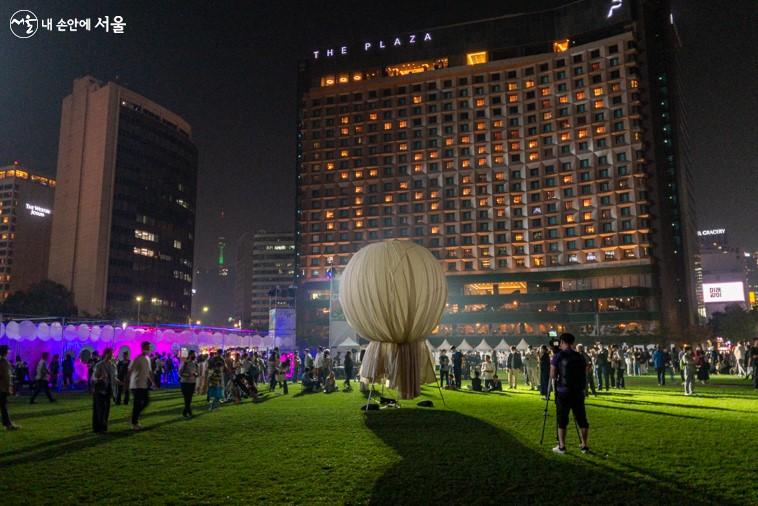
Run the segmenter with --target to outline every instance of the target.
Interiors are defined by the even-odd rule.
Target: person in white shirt
[[[481,371],[482,377],[484,381],[485,386],[485,390],[491,390],[493,386],[493,378],[495,371],[494,365],[491,360],[491,356],[486,354],[485,360],[481,365]]]
[[[745,377],[747,372],[744,367],[743,362],[745,353],[744,352],[744,348],[742,342],[738,342],[733,351],[734,357],[736,364],[737,373],[738,377]]]
[[[133,399],[133,406],[131,422],[133,430],[139,430],[143,427],[139,424],[139,418],[142,412],[149,403],[149,388],[154,382],[149,354],[150,354],[151,344],[146,341],[141,344],[142,353],[133,360],[131,364],[127,375]]]
[[[43,352],[36,368],[35,381],[35,388],[30,401],[31,404],[35,404],[37,395],[42,391],[44,392],[51,403],[56,401],[51,394],[49,386],[49,379],[50,375],[47,362],[48,356],[48,352]]]

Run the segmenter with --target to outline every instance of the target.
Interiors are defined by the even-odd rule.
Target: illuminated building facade
[[[47,278],[48,260],[49,256],[53,201],[56,181],[51,178],[34,174],[16,162],[12,165],[0,168],[0,301],[4,300],[12,293],[26,288]]]
[[[269,309],[293,307],[295,302],[293,286],[295,271],[295,247],[293,234],[259,231],[253,234],[246,234],[239,240],[235,284],[235,317],[243,328],[249,328],[265,332],[269,329]]]
[[[63,100],[58,159],[57,178],[49,271],[50,278],[72,289],[79,311],[133,319],[140,310],[142,320],[186,322],[190,314],[193,261],[197,169],[197,151],[191,139],[191,126],[175,113],[113,82],[104,83],[90,76],[74,80],[73,92]]]
[[[408,35],[323,49],[301,62],[298,155],[298,335],[325,338],[328,331],[329,269],[342,270],[353,253],[368,243],[389,239],[413,240],[430,249],[448,274],[449,300],[437,337],[490,337],[545,336],[550,329],[628,341],[638,336],[681,336],[695,320],[695,284],[692,278],[695,237],[687,156],[685,115],[677,96],[675,48],[676,32],[667,1],[595,1],[585,0],[552,10],[442,27],[415,33],[415,43],[408,44]]]

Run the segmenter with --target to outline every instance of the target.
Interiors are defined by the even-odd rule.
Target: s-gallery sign
[[[428,32],[403,35],[381,40],[364,41],[360,46],[356,47],[345,45],[338,47],[314,50],[312,52],[313,59],[331,58],[331,57],[347,55],[352,51],[357,52],[361,51],[365,53],[392,48],[413,46],[426,43],[432,41],[432,34]]]

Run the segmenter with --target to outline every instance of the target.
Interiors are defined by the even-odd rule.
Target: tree
[[[745,340],[754,338],[758,321],[758,311],[754,310],[748,311],[737,305],[732,305],[726,307],[724,312],[715,312],[708,323],[715,336],[723,337],[735,341]]]
[[[1,309],[3,313],[33,316],[48,316],[61,317],[76,316],[78,312],[74,302],[74,296],[64,285],[48,280],[44,280],[31,286],[25,291],[17,291],[11,294],[2,305]]]

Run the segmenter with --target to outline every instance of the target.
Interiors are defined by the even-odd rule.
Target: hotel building
[[[56,181],[51,178],[34,174],[17,162],[12,165],[0,168],[0,301],[5,300],[11,293],[22,290],[47,278],[48,260],[49,256],[53,201]]]
[[[262,230],[252,234],[246,234],[239,240],[236,270],[235,287],[235,315],[242,328],[249,328],[265,332],[269,329],[269,310],[276,308],[292,308],[295,302],[292,288],[295,275],[295,247],[292,233],[267,232]]]
[[[51,247],[49,277],[71,289],[80,311],[95,315],[107,315],[122,318],[135,318],[139,310],[143,321],[170,321],[186,323],[190,314],[193,260],[197,167],[197,151],[192,141],[190,125],[175,113],[113,82],[102,82],[90,76],[74,80],[73,92],[63,100]]]
[[[355,251],[372,242],[390,239],[412,240],[432,250],[448,275],[449,301],[436,337],[508,340],[566,330],[607,340],[631,340],[681,336],[695,320],[695,285],[692,274],[696,245],[685,119],[676,80],[676,32],[668,1],[597,1],[585,0],[547,11],[508,16],[314,49],[300,64],[300,108],[298,146],[298,213],[297,218],[298,336],[326,338],[329,329],[329,269],[339,274]]]

